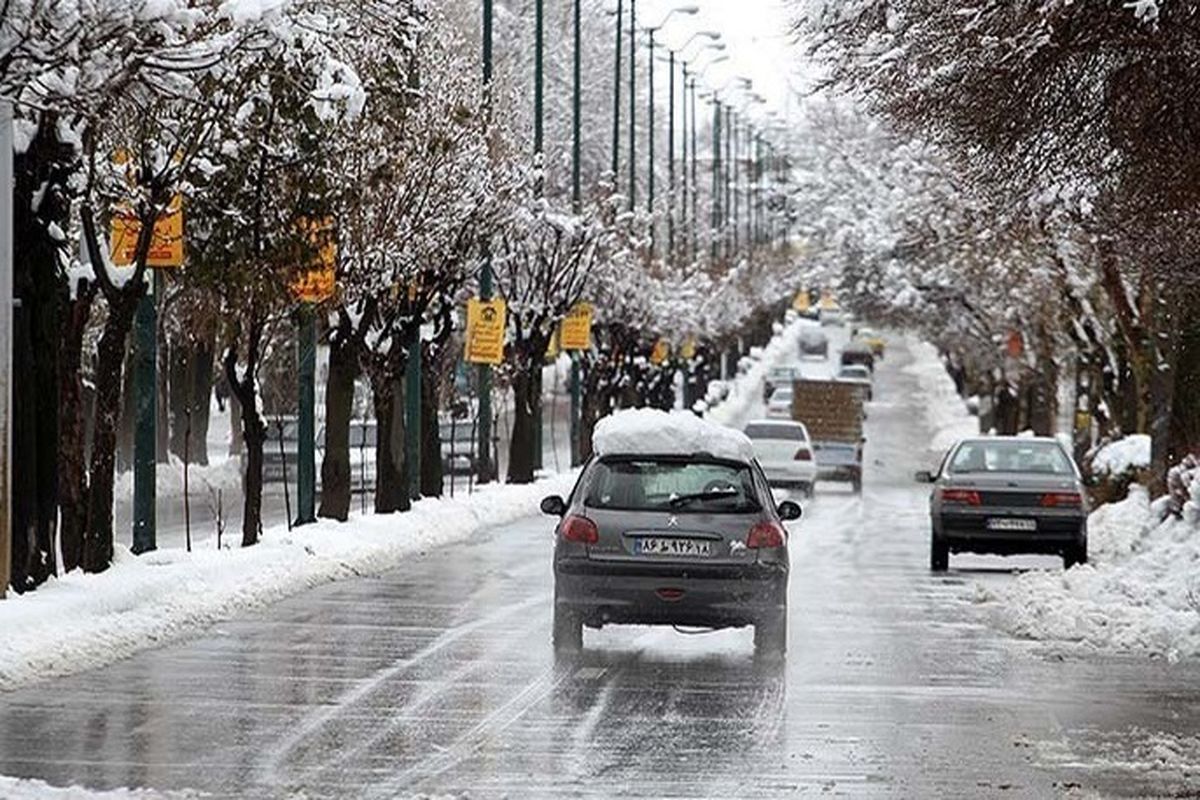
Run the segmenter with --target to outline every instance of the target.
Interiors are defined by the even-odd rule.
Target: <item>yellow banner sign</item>
[[[307,268],[293,282],[291,288],[296,299],[302,302],[317,304],[330,300],[336,294],[336,275],[337,245],[334,220],[331,216],[312,221],[302,219],[297,223],[300,230],[307,239],[312,252]]]
[[[503,299],[483,300],[477,298],[469,300],[468,305],[465,358],[469,363],[498,365],[503,362],[506,324],[506,304]]]
[[[184,260],[184,222],[181,196],[176,195],[165,213],[159,215],[154,225],[151,243],[146,264],[150,267],[181,267]],[[141,221],[131,209],[123,208],[113,215],[111,227],[110,250],[112,262],[117,266],[129,266],[134,264],[142,226]]]
[[[811,306],[811,298],[808,290],[802,290],[795,295],[792,306],[794,311],[801,312],[805,312],[810,310]]]
[[[695,337],[689,336],[682,345],[680,353],[681,357],[687,360],[691,360],[696,357],[697,349],[697,345]]]
[[[660,339],[656,344],[651,354],[651,361],[656,365],[662,365],[670,358],[671,352],[671,344],[665,339]]]
[[[560,333],[560,342],[562,350],[588,350],[591,346],[591,329],[594,309],[592,305],[587,303],[579,303],[574,306],[562,322]]]

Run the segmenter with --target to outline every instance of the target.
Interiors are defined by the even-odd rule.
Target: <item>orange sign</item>
[[[657,365],[662,365],[670,358],[671,352],[671,344],[665,339],[660,339],[656,344],[651,355],[651,362]]]
[[[175,195],[166,212],[158,216],[154,225],[151,243],[146,264],[151,267],[181,267],[184,260],[184,223],[181,196]],[[110,250],[112,262],[117,266],[129,266],[134,264],[142,226],[140,218],[127,206],[113,215],[111,227]]]

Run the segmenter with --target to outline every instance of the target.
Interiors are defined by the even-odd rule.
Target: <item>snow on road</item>
[[[186,798],[200,798],[202,794],[195,792],[184,792],[162,793],[150,790],[125,788],[108,791],[93,791],[78,786],[64,787],[55,787],[43,781],[37,780],[24,780],[0,776],[0,797],[4,800],[172,800]]]

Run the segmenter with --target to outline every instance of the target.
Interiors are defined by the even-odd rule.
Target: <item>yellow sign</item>
[[[292,292],[298,301],[317,304],[333,298],[336,291],[336,274],[337,246],[334,221],[332,217],[326,217],[315,221],[304,219],[298,221],[297,226],[307,239],[312,252],[307,268],[292,283]]]
[[[795,295],[792,306],[793,310],[800,312],[805,312],[810,310],[811,306],[811,299],[808,290],[802,290]]]
[[[547,345],[547,349],[545,355],[545,362],[552,363],[557,360],[561,352],[560,339],[560,333],[556,329],[551,336]]]
[[[563,350],[586,350],[591,348],[591,330],[594,307],[587,303],[577,303],[564,319],[561,326],[561,346]]]
[[[819,304],[821,309],[837,309],[839,306],[831,292],[823,290],[821,299]]]
[[[689,336],[684,342],[681,349],[681,357],[687,360],[691,360],[696,357],[697,345],[695,337]]]
[[[468,301],[468,307],[465,356],[468,363],[497,365],[503,362],[506,321],[506,304],[503,299],[485,300],[475,298]]]
[[[665,339],[659,339],[654,348],[651,355],[651,362],[657,365],[662,365],[670,358],[671,352],[671,347],[669,342]]]
[[[150,247],[146,264],[150,267],[181,267],[184,260],[184,223],[181,196],[175,195],[166,212],[158,216],[154,225]],[[141,221],[131,209],[123,208],[113,215],[111,227],[110,251],[113,264],[117,266],[133,265],[136,259],[138,242],[142,228]]]

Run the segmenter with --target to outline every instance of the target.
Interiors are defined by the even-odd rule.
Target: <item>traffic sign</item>
[[[469,363],[498,365],[503,362],[506,325],[506,302],[502,299],[483,300],[476,298],[469,300],[468,305],[465,357]]]
[[[665,339],[659,339],[656,344],[651,354],[651,362],[657,365],[662,365],[670,358],[671,352],[671,344]]]
[[[181,267],[184,260],[184,223],[181,195],[175,195],[165,213],[158,216],[154,225],[151,244],[147,259],[147,266],[156,268]],[[130,266],[135,262],[142,225],[141,220],[131,207],[125,206],[113,215],[111,226],[110,251],[113,264],[117,266]]]
[[[308,241],[312,254],[306,267],[292,283],[292,292],[296,299],[302,302],[318,304],[332,298],[336,292],[336,276],[337,244],[335,230],[335,223],[332,217],[325,217],[311,222],[305,218],[298,221],[297,226]]]

